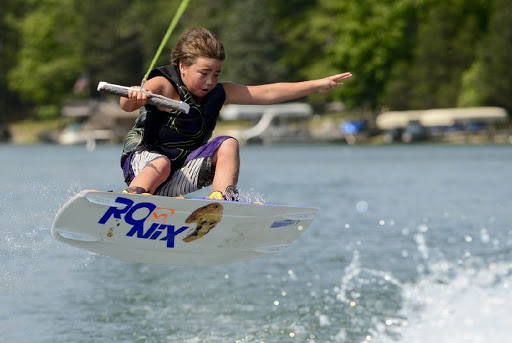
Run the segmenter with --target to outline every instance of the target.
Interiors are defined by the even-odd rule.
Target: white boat
[[[255,143],[264,144],[281,143],[304,142],[308,141],[312,138],[307,124],[313,115],[313,109],[309,104],[303,103],[287,103],[276,105],[227,105],[221,113],[221,117],[225,120],[237,120],[242,119],[255,121],[255,125],[247,129],[237,131],[233,135],[242,143]]]

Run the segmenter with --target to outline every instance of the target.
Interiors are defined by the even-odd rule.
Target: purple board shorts
[[[168,196],[182,196],[195,191],[212,184],[215,170],[212,165],[212,157],[215,152],[225,140],[234,137],[226,136],[219,136],[193,151],[188,155],[182,167],[176,170],[172,170],[171,175],[164,183],[157,188],[155,195]],[[161,154],[142,150],[144,151],[134,151],[127,157],[123,165],[123,173],[128,186],[135,176],[149,163],[154,160],[166,156]]]

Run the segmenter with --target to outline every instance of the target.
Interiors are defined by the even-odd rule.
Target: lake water
[[[338,145],[243,147],[240,192],[248,199],[319,207],[319,215],[299,240],[279,255],[262,259],[205,267],[176,267],[130,263],[94,254],[68,246],[53,239],[50,232],[52,221],[61,204],[81,189],[121,190],[123,186],[119,162],[120,146],[99,146],[92,152],[82,147],[2,145],[0,151],[3,160],[0,175],[0,341],[5,342],[181,342],[194,343],[227,342],[508,342],[512,317],[512,146],[346,146]]]

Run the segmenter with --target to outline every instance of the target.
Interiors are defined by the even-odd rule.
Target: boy
[[[143,86],[145,91],[188,103],[191,107],[188,115],[177,111],[146,105],[147,98],[152,95],[140,91],[140,87],[133,87],[129,92],[128,97],[121,97],[120,104],[125,111],[133,111],[141,108],[140,114],[126,140],[121,161],[126,181],[129,186],[124,192],[131,193],[145,193],[169,196],[181,196],[212,184],[213,191],[208,198],[231,200],[238,200],[237,186],[240,160],[238,143],[235,138],[226,136],[217,137],[209,142],[223,104],[274,104],[300,98],[316,92],[326,92],[342,85],[342,81],[351,77],[351,73],[343,73],[316,80],[288,83],[277,83],[255,86],[246,86],[230,82],[219,82],[218,79],[225,56],[223,44],[214,34],[203,28],[194,28],[183,33],[171,54],[171,64],[154,69]]]

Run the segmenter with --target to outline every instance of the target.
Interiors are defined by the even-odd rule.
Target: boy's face
[[[191,93],[195,96],[200,99],[210,92],[218,83],[218,77],[221,71],[221,60],[199,57],[191,66],[185,66],[180,63],[180,70],[182,81]]]

